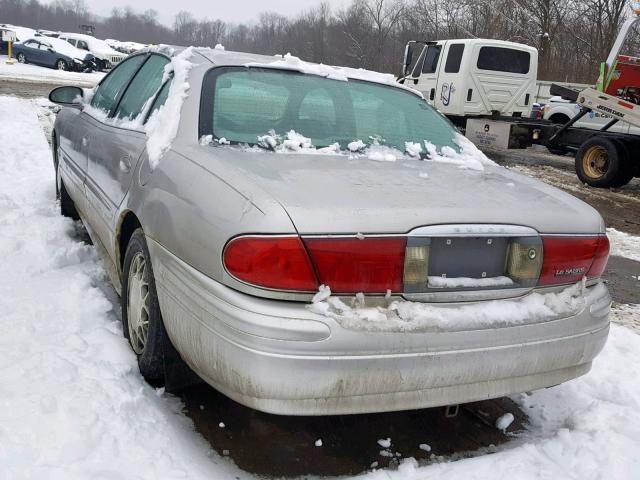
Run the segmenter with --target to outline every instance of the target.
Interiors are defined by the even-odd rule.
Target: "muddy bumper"
[[[171,340],[182,357],[206,382],[239,403],[266,412],[291,415],[323,415],[406,410],[483,400],[555,385],[587,373],[593,359],[603,347],[609,331],[608,317],[610,298],[606,290],[577,314],[545,322],[498,328],[450,332],[370,332],[345,329],[332,319],[311,313],[304,304],[261,299],[237,292],[203,275],[149,240],[163,320]]]

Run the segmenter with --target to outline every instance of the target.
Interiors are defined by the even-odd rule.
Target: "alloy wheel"
[[[129,338],[133,349],[139,356],[143,352],[147,342],[149,329],[150,305],[150,297],[147,265],[143,252],[138,252],[131,262],[128,274],[127,305],[127,317]]]

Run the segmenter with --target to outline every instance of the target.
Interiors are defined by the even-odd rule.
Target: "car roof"
[[[386,85],[409,91],[422,98],[421,92],[397,82],[395,76],[391,74],[346,67],[336,67],[308,62],[302,60],[289,54],[272,56],[226,50],[221,47],[214,48],[204,47],[193,47],[193,51],[199,55],[203,61],[207,61],[217,66],[244,66],[263,67],[297,71],[307,74],[313,74],[336,79],[347,79],[362,80],[374,83]],[[164,54],[170,57],[175,57],[188,48],[183,46],[154,45],[140,51],[143,52],[148,51]]]

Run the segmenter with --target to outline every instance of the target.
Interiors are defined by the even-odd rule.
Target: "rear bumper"
[[[332,319],[310,313],[303,304],[262,299],[239,293],[201,274],[149,239],[161,310],[169,336],[185,361],[208,383],[231,398],[249,407],[276,414],[314,415],[376,412],[422,408],[488,399],[559,384],[588,372],[593,359],[603,347],[609,331],[608,315],[610,299],[606,290],[576,315],[541,323],[482,330],[450,332],[372,332],[347,330]]]

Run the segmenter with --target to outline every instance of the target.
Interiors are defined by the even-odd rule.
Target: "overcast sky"
[[[160,22],[172,26],[174,15],[181,10],[190,11],[196,18],[201,19],[206,17],[212,19],[220,19],[231,22],[246,22],[256,19],[260,12],[269,10],[288,16],[295,15],[302,11],[319,4],[321,0],[213,0],[137,0],[133,2],[125,0],[84,0],[93,13],[103,16],[108,15],[113,7],[124,7],[129,5],[137,12],[141,12],[147,9],[154,9],[158,11]],[[325,0],[334,8],[339,8],[350,2],[347,0]]]

